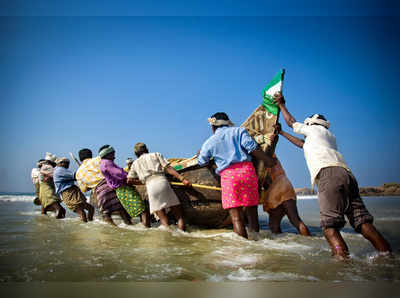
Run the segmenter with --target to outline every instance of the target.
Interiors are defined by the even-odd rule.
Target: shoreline
[[[374,196],[379,197],[396,196],[400,196],[400,184],[396,183],[386,183],[381,186],[375,187],[359,187],[360,195],[361,196],[367,197]],[[317,192],[313,193],[312,189],[308,188],[295,188],[295,192],[297,196],[304,196],[317,195]]]

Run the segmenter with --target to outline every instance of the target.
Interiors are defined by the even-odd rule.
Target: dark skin
[[[259,232],[258,209],[257,211],[258,206],[250,206],[245,208],[241,207],[230,208],[229,211],[233,226],[233,229],[235,233],[247,239],[248,239],[248,235],[245,226],[245,215],[247,218],[249,231],[255,232]],[[258,148],[250,153],[256,159],[264,161],[264,165],[267,167],[272,167],[277,161],[273,158],[272,158],[259,148]],[[212,126],[211,127],[214,135],[218,127]]]
[[[344,259],[348,258],[349,254],[348,247],[340,233],[340,229],[334,228],[323,228],[323,233],[328,242],[331,248],[332,255],[340,259]],[[391,252],[391,248],[389,244],[383,236],[376,229],[373,224],[369,223],[365,223],[361,225],[361,233],[366,239],[370,241],[377,251],[386,253]],[[279,92],[275,95],[274,100],[280,109],[283,116],[288,126],[292,128],[296,120],[290,113],[286,107],[284,98],[282,94]],[[281,130],[279,125],[279,133],[299,148],[303,148],[304,141]]]
[[[93,219],[95,209],[94,208],[92,205],[86,202],[85,202],[76,209],[72,211],[78,214],[83,222],[92,221]],[[62,162],[57,165],[59,166],[68,169],[70,164],[69,162]],[[86,215],[85,209],[86,211],[87,209],[88,215]]]
[[[307,227],[301,219],[299,215],[296,202],[296,198],[294,198],[283,202],[282,204],[275,208],[268,211],[269,215],[269,227],[272,233],[277,234],[282,233],[281,227],[280,227],[282,219],[286,215],[291,223],[298,231],[301,235],[305,236],[309,236],[311,235]],[[279,132],[281,131],[281,127],[278,122],[275,126],[275,134],[271,136],[271,141],[274,142],[274,139],[278,137]]]
[[[141,222],[146,228],[150,228],[150,214],[148,209],[146,207],[145,211],[140,214],[140,218]],[[122,209],[118,211],[125,224],[130,225],[132,225],[131,219],[129,215],[123,207]],[[112,152],[103,157],[103,159],[107,159],[113,161],[115,160],[115,152]],[[114,225],[115,225],[111,217],[111,215],[103,215],[103,218],[108,222]],[[128,180],[126,181],[127,185],[129,185]]]
[[[177,225],[180,230],[185,231],[186,228],[183,216],[183,213],[180,205],[170,207],[172,213],[176,221],[177,221]],[[164,172],[172,176],[183,183],[187,187],[191,187],[192,183],[181,175],[173,168],[168,165],[164,168]],[[161,224],[167,227],[169,226],[167,213],[166,213],[164,208],[155,212],[158,217],[159,217]],[[143,185],[140,180],[132,178],[128,178],[127,183],[133,185]],[[148,153],[147,149],[144,153]]]

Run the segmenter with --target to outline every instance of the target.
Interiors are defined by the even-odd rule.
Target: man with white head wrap
[[[279,133],[295,145],[304,149],[304,154],[311,177],[312,185],[317,184],[318,188],[318,200],[320,207],[321,226],[325,237],[330,245],[333,255],[339,257],[344,258],[348,258],[348,248],[340,233],[340,229],[345,225],[344,215],[346,215],[353,228],[371,242],[375,249],[384,254],[390,254],[391,250],[389,243],[386,240],[376,229],[373,224],[373,218],[366,208],[360,196],[357,182],[338,150],[335,137],[329,130],[330,123],[326,120],[324,116],[316,114],[304,120],[304,124],[296,121],[286,108],[285,101],[280,92],[275,95],[275,101],[281,110],[283,116],[288,126],[292,128],[295,133],[305,135],[305,140],[300,139],[285,132],[278,125]]]
[[[56,211],[56,218],[60,219],[65,217],[65,213],[66,213],[65,209],[61,206],[61,202],[60,198],[56,195],[55,191],[55,187],[53,178],[56,156],[46,152],[45,162],[40,169],[40,183],[39,198],[41,202],[42,208],[42,214],[46,214],[48,210],[49,211]]]

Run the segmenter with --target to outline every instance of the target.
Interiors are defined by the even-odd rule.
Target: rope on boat
[[[211,186],[204,185],[200,184],[192,184],[192,187],[199,188],[207,189],[212,190],[221,191],[221,187]],[[183,186],[184,184],[180,182],[170,182],[171,185]]]

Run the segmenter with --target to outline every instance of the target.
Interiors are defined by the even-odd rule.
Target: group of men
[[[35,203],[42,206],[42,213],[45,214],[49,211],[57,211],[56,218],[65,218],[65,210],[61,204],[61,200],[72,211],[78,214],[84,222],[93,220],[94,208],[90,203],[86,202],[85,192],[90,191],[91,195],[89,202],[93,202],[99,207],[99,211],[106,222],[115,225],[111,215],[118,212],[125,224],[130,225],[132,217],[140,217],[140,220],[145,227],[150,227],[151,212],[159,218],[162,225],[169,226],[169,220],[167,210],[171,211],[177,222],[179,229],[185,230],[185,225],[179,201],[164,174],[171,175],[188,187],[192,184],[174,170],[160,153],[150,153],[144,143],[136,143],[134,150],[137,158],[134,162],[131,158],[127,160],[127,166],[123,169],[114,163],[115,155],[115,149],[109,145],[105,145],[100,148],[97,156],[93,157],[92,150],[85,148],[79,151],[80,166],[75,173],[69,170],[70,160],[64,157],[59,158],[47,152],[45,159],[38,160],[37,167],[32,170],[32,180],[36,189]],[[146,185],[149,200],[143,200],[134,185]]]
[[[52,209],[57,213],[57,218],[64,218],[65,210],[60,204],[60,195],[68,208],[78,213],[83,221],[92,220],[94,209],[86,200],[83,193],[91,190],[91,201],[97,201],[101,214],[107,222],[114,224],[110,214],[118,211],[125,223],[130,224],[130,217],[139,216],[144,226],[150,226],[149,218],[151,209],[160,219],[162,224],[168,225],[165,208],[171,208],[180,229],[185,230],[184,222],[179,203],[165,178],[166,173],[170,174],[187,186],[191,186],[190,182],[168,165],[167,161],[158,153],[149,153],[144,143],[138,143],[135,147],[136,161],[130,160],[127,168],[123,169],[114,164],[115,150],[109,145],[101,146],[98,156],[94,157],[90,149],[83,149],[78,152],[81,164],[75,174],[68,170],[69,162],[68,158],[60,158],[47,154],[45,159],[38,162],[38,169],[32,170],[32,176],[41,205],[43,214]],[[373,218],[366,208],[360,196],[357,182],[337,148],[335,136],[329,130],[330,123],[322,115],[316,114],[306,119],[303,123],[297,122],[287,109],[284,98],[281,93],[276,93],[275,102],[278,106],[286,123],[296,133],[305,136],[304,140],[296,137],[282,130],[280,123],[276,125],[276,132],[303,150],[313,185],[317,185],[322,231],[331,248],[333,255],[342,258],[347,258],[349,254],[348,248],[339,231],[345,224],[345,215],[355,231],[361,233],[381,254],[390,254],[391,248],[387,241],[373,225]],[[218,152],[222,136],[230,134],[244,134],[241,130],[225,130],[232,124],[225,113],[218,113],[209,121],[213,129],[214,136],[204,144],[199,154],[199,164],[207,163],[210,158],[220,159],[222,164],[227,161],[226,152]],[[280,221],[286,214],[302,235],[309,235],[309,231],[298,216],[295,201],[291,200],[296,195],[289,189],[288,199],[281,200],[282,204],[264,203],[264,209],[270,213],[270,227],[272,232],[280,232]],[[292,188],[279,162],[274,156],[274,162],[261,155],[255,144],[249,139],[247,152],[242,154],[245,166],[252,156],[267,160],[271,169],[276,168],[276,177],[280,177],[278,185]],[[146,185],[150,203],[143,201],[133,187],[141,182]],[[243,205],[233,205],[230,196],[236,192],[231,191],[221,195],[226,196],[225,203],[232,210],[241,210]],[[231,212],[235,230],[235,217],[240,222],[243,214]],[[225,169],[229,179],[234,168],[220,167],[222,173]],[[232,142],[230,150],[237,152],[235,146],[241,146]],[[247,175],[252,179],[252,171]],[[88,211],[87,217],[84,210]],[[76,187],[74,181],[78,182]],[[239,225],[237,231],[241,230]],[[268,196],[264,199],[268,201]]]

